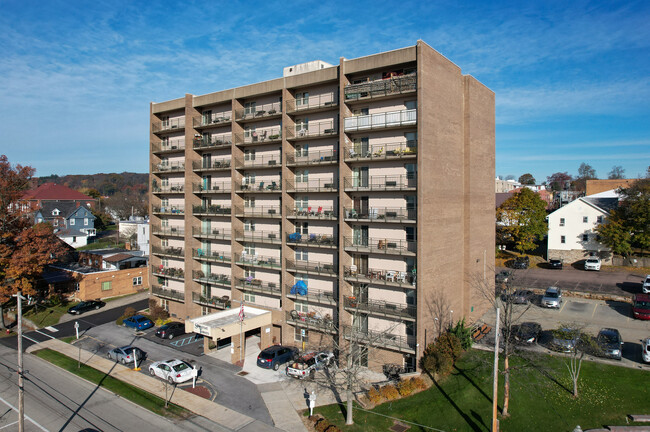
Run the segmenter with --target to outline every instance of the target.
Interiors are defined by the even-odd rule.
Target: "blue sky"
[[[111,172],[148,172],[148,103],[182,97],[185,93],[202,94],[280,77],[284,66],[318,59],[337,64],[340,57],[352,58],[412,45],[420,38],[496,92],[496,173],[505,176],[531,172],[539,182],[556,171],[567,171],[575,176],[582,161],[592,165],[603,179],[615,164],[624,167],[627,178],[642,175],[650,164],[650,1],[565,2],[431,1],[386,3],[309,1],[281,2],[194,1],[186,2],[0,0],[0,153],[6,154],[11,162],[36,167],[38,176]]]

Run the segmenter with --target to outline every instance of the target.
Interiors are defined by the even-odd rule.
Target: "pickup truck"
[[[316,371],[332,365],[335,363],[334,354],[330,352],[323,351],[323,352],[305,354],[297,360],[289,364],[286,369],[287,376],[302,379],[307,377],[312,378],[315,376]]]

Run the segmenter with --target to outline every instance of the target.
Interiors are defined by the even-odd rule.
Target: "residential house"
[[[39,223],[43,222],[51,224],[54,228],[54,233],[69,245],[76,248],[88,245],[88,239],[96,235],[96,231],[94,225],[95,217],[87,207],[79,205],[76,201],[44,201],[40,203],[40,208],[35,211],[34,222]]]
[[[131,249],[136,249],[142,251],[145,255],[149,255],[149,220],[141,217],[132,217],[128,220],[118,222],[119,227],[118,230],[120,238],[125,239],[129,239],[130,243]]]
[[[509,180],[503,180],[497,177],[495,180],[495,193],[505,193],[509,192],[514,189],[522,186],[520,183],[513,179]]]
[[[83,206],[87,208],[92,209],[96,201],[95,199],[82,193],[65,186],[52,183],[45,183],[35,188],[25,192],[21,200],[24,203],[31,209],[39,209],[44,203],[51,202],[71,202],[78,206]]]

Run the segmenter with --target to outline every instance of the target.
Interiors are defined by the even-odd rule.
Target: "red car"
[[[633,317],[636,319],[646,320],[650,320],[650,294],[635,294],[633,300]]]

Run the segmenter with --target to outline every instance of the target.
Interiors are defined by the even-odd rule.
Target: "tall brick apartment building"
[[[315,348],[329,335],[342,341],[354,337],[375,345],[367,361],[372,368],[387,362],[414,367],[426,343],[432,341],[434,321],[449,318],[434,316],[430,303],[442,297],[450,303],[450,318],[475,320],[486,306],[473,281],[477,277],[493,282],[494,247],[495,105],[493,92],[420,40],[415,46],[350,60],[342,58],[337,66],[318,61],[285,68],[282,78],[198,96],[187,94],[182,98],[150,104],[151,253],[152,293],[173,316],[186,320],[187,329],[204,334],[218,346],[232,344],[232,361],[239,360],[240,329],[246,336],[260,335],[263,347],[273,342]],[[237,311],[243,299],[246,317],[241,329]]]

